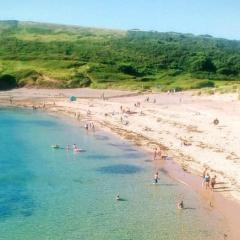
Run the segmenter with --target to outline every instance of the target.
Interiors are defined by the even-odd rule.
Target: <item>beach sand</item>
[[[109,130],[132,142],[149,152],[153,158],[153,149],[160,146],[164,156],[168,156],[167,160],[153,160],[156,169],[163,168],[169,175],[193,188],[203,196],[203,200],[209,201],[210,208],[218,209],[226,218],[231,229],[231,236],[225,239],[240,239],[240,234],[238,218],[239,214],[240,188],[240,103],[237,94],[211,95],[197,96],[196,92],[147,94],[132,92],[112,90],[70,89],[65,90],[59,89],[18,89],[10,91],[0,92],[0,104],[7,106],[36,107],[51,112],[67,115],[77,119],[83,124],[93,121],[96,126]],[[206,167],[211,176],[216,175],[218,183],[214,192],[203,190],[201,186],[201,174]],[[73,95],[77,97],[77,102],[70,102],[69,97]],[[213,124],[214,119],[220,120],[217,125]],[[12,104],[9,98],[12,97]]]

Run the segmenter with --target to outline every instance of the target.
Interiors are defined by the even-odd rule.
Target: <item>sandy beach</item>
[[[151,154],[154,165],[157,169],[163,165],[165,170],[171,175],[180,181],[191,186],[209,201],[210,207],[215,206],[222,210],[228,219],[233,218],[230,227],[235,229],[231,239],[239,239],[240,233],[237,228],[239,212],[240,190],[240,129],[239,125],[240,113],[240,103],[237,94],[225,94],[205,95],[197,96],[197,92],[163,93],[143,93],[112,90],[72,89],[56,89],[52,90],[46,89],[16,89],[11,91],[0,92],[0,104],[4,106],[35,107],[51,112],[64,114],[79,120],[83,125],[92,122],[97,126],[111,131],[143,148]],[[217,175],[217,184],[214,192],[203,190],[201,186],[201,176],[206,167],[211,177]],[[165,160],[153,160],[153,148],[160,147]],[[69,102],[69,97],[73,95],[77,97],[77,101]],[[218,124],[214,124],[214,119],[218,119]],[[224,195],[225,202],[221,202]]]

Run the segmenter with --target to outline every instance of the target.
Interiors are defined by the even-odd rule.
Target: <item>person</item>
[[[154,148],[154,160],[156,160],[157,154],[157,148]]]
[[[13,97],[11,95],[9,99],[10,103],[11,105],[13,102]]]
[[[205,176],[204,181],[205,179],[205,185],[206,191],[210,186],[210,175],[207,173]]]
[[[180,201],[177,205],[178,209],[183,209],[184,208],[184,204],[183,201]]]
[[[205,177],[207,170],[207,168],[205,168],[202,175],[203,179]]]
[[[159,174],[160,173],[156,172],[154,178],[154,183],[157,184],[159,179]]]
[[[120,200],[120,196],[121,195],[117,194],[116,199],[118,202]]]
[[[77,145],[75,144],[73,144],[73,150],[77,149]]]
[[[159,147],[158,152],[157,153],[160,159],[162,158],[162,154],[160,146]]]
[[[88,127],[88,123],[85,124],[85,129],[88,130],[89,126]]]
[[[51,146],[53,149],[59,149],[61,147],[57,144],[55,144]]]
[[[202,182],[202,188],[204,186],[206,173],[207,172],[207,168],[205,168],[202,174],[203,181]]]
[[[210,185],[211,187],[212,192],[213,191],[216,183],[216,174],[213,178],[211,178]]]
[[[70,149],[70,145],[68,144],[66,148],[67,151],[71,150]]]

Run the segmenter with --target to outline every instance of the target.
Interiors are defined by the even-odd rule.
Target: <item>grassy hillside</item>
[[[152,89],[166,90],[171,88],[186,89],[238,84],[240,79],[240,41],[233,41],[222,39],[217,39],[207,35],[203,36],[195,36],[190,34],[145,32],[136,30],[126,31],[99,29],[29,22],[7,21],[0,21],[0,88],[5,89],[18,86],[59,87],[63,88],[89,86],[97,88],[104,87],[135,89]]]

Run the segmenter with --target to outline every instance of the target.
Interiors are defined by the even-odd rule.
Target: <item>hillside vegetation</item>
[[[229,85],[238,84],[240,79],[240,41],[234,41],[214,38],[208,35],[196,36],[189,34],[149,32],[136,30],[124,31],[88,28],[40,23],[11,21],[0,21],[0,89],[7,89],[16,86],[53,87],[66,88],[90,86],[94,88],[103,88],[148,89],[168,90],[172,88],[179,89],[188,89]]]

